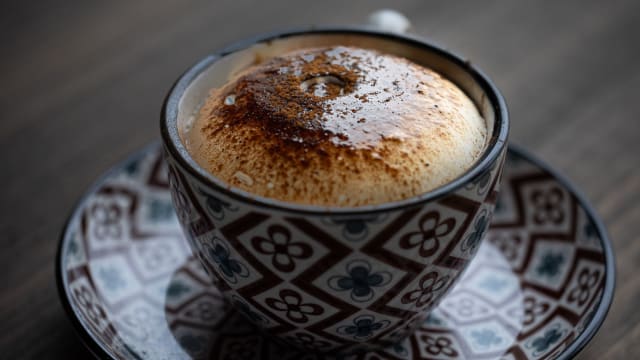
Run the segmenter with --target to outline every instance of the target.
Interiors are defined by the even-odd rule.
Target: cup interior
[[[467,61],[449,52],[421,40],[401,35],[395,35],[366,30],[315,30],[278,34],[240,44],[226,50],[219,54],[206,58],[184,74],[169,95],[166,103],[163,124],[163,135],[168,134],[170,145],[176,148],[179,157],[202,178],[237,195],[251,200],[278,207],[305,207],[305,205],[289,204],[275,200],[262,198],[238,189],[231,189],[213,175],[205,171],[191,158],[184,145],[184,135],[196,118],[211,89],[222,86],[243,69],[284,53],[311,47],[341,46],[355,46],[404,57],[416,63],[435,70],[454,83],[465,92],[474,103],[486,121],[489,134],[484,153],[469,170],[450,183],[417,197],[374,206],[379,207],[392,206],[446,194],[482,172],[496,159],[506,144],[508,128],[506,107],[502,98],[495,86],[478,70]],[[338,213],[346,208],[335,208]],[[308,210],[313,210],[314,206],[306,206]]]

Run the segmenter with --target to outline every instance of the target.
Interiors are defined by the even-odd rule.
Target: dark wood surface
[[[158,118],[163,97],[179,74],[202,56],[228,43],[262,32],[310,24],[351,24],[365,22],[368,12],[386,5],[380,1],[215,1],[60,1],[3,1],[0,5],[0,215],[2,280],[0,284],[0,359],[86,358],[90,356],[74,333],[59,302],[54,279],[54,258],[60,230],[75,201],[104,170],[136,149],[159,137]],[[603,327],[581,359],[632,359],[640,357],[640,277],[633,274],[640,261],[640,53],[640,1],[565,1],[561,2],[505,1],[395,1],[393,7],[411,16],[413,32],[430,38],[467,57],[490,75],[505,95],[512,115],[512,141],[525,146],[569,177],[591,201],[609,229],[617,257],[618,281],[614,303]]]

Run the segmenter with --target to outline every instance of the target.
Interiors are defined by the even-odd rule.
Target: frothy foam
[[[470,168],[483,152],[487,138],[487,126],[473,102],[455,85],[435,72],[399,57],[359,48],[338,46],[329,48],[313,48],[282,55],[246,69],[222,87],[213,89],[191,125],[185,127],[184,142],[192,157],[205,169],[228,184],[258,195],[290,202],[327,206],[357,206],[375,204],[408,198],[431,190],[453,180]]]

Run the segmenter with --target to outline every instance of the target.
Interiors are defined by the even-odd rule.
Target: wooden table
[[[90,356],[76,336],[58,300],[54,278],[54,258],[60,230],[75,201],[104,170],[133,151],[159,137],[158,118],[163,97],[176,77],[197,59],[229,42],[261,32],[310,24],[361,24],[369,12],[384,6],[382,1],[353,2],[333,1],[283,1],[267,5],[267,1],[183,1],[175,0],[95,2],[71,0],[67,1],[3,2],[0,8],[0,217],[2,280],[0,284],[0,359],[86,358]],[[587,195],[608,226],[617,256],[618,284],[614,303],[600,333],[581,356],[585,359],[640,358],[640,277],[633,274],[640,258],[640,65],[640,1],[569,1],[557,2],[509,1],[429,2],[417,1],[396,1],[393,6],[411,16],[415,33],[427,36],[469,58],[493,78],[507,99],[512,117],[512,140],[530,149],[568,176]]]

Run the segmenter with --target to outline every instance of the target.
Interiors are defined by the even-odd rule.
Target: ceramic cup
[[[347,353],[378,348],[398,342],[423,321],[430,311],[455,284],[474,256],[490,221],[497,197],[508,132],[508,116],[504,101],[492,82],[468,62],[434,45],[413,37],[360,29],[319,29],[272,34],[240,43],[202,60],[181,76],[169,93],[162,112],[161,127],[173,201],[181,224],[193,251],[224,296],[251,321],[271,335],[289,344],[317,351]],[[294,49],[332,45],[356,45],[402,56],[440,72],[464,90],[476,104],[487,121],[491,135],[486,150],[470,170],[444,186],[412,198],[378,205],[349,208],[306,206],[261,197],[230,187],[202,168],[192,159],[181,141],[179,129],[194,116],[211,88],[223,84],[229,74],[262,59]]]

